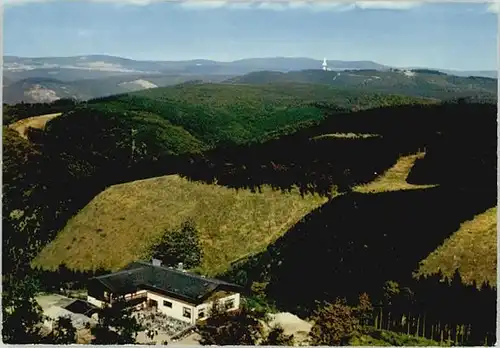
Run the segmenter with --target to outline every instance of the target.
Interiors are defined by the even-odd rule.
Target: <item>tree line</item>
[[[317,193],[329,195],[333,187],[340,191],[349,191],[353,186],[371,181],[395,163],[400,156],[417,152],[426,152],[425,158],[418,161],[409,177],[409,182],[417,184],[438,184],[472,188],[487,185],[491,190],[496,183],[496,110],[493,104],[475,104],[457,102],[431,106],[417,105],[375,109],[353,113],[334,113],[321,123],[267,142],[239,145],[222,145],[213,150],[190,156],[189,162],[178,167],[177,172],[192,180],[221,184],[236,188],[245,188],[257,191],[263,185],[269,185],[279,190],[286,191],[298,186],[302,193]],[[372,138],[336,138],[335,135],[347,133],[378,135]]]

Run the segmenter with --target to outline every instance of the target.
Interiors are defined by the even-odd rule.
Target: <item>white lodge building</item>
[[[234,284],[215,279],[207,278],[182,271],[145,262],[133,262],[120,271],[90,279],[88,287],[88,302],[101,308],[106,303],[112,305],[114,299],[123,298],[132,304],[155,309],[171,317],[193,324],[198,320],[202,320],[208,316],[214,300],[218,300],[221,306],[227,310],[239,309],[240,303],[240,296],[241,288]]]

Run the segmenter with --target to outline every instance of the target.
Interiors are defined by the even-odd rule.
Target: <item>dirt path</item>
[[[396,164],[372,182],[354,188],[354,192],[367,193],[374,193],[394,191],[404,190],[421,189],[432,187],[436,185],[415,185],[407,183],[406,179],[416,160],[424,157],[425,153],[421,152],[413,155],[403,156],[399,158]]]
[[[55,113],[53,114],[49,114],[31,117],[24,119],[18,121],[8,126],[12,129],[19,133],[21,137],[27,139],[26,131],[30,127],[39,129],[43,129],[47,122],[61,115],[61,113]]]

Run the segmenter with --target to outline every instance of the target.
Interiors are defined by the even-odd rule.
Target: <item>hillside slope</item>
[[[74,99],[80,101],[85,101],[96,98],[152,88],[168,86],[191,81],[220,82],[234,75],[215,75],[215,76],[199,74],[182,75],[168,74],[129,74],[114,76],[107,76],[99,78],[95,76],[92,79],[85,75],[75,80],[61,80],[57,74],[47,75],[42,73],[40,77],[30,77],[15,81],[7,80],[10,84],[3,86],[3,102],[11,105],[22,102],[27,103],[38,103],[49,102],[61,99]]]
[[[81,97],[75,89],[70,85],[53,78],[33,78],[14,82],[3,88],[3,102],[9,104],[14,104],[23,102],[32,103],[43,103],[52,102],[61,99],[71,99]]]
[[[471,220],[464,222],[457,231],[423,261],[417,271],[417,275],[429,275],[434,274],[440,271],[446,276],[451,278],[456,269],[460,271],[463,281],[470,284],[475,281],[479,285],[485,281],[492,285],[496,285],[497,249],[496,239],[497,235],[497,207],[493,207],[482,213],[477,215]]]
[[[87,204],[100,192],[111,185],[171,174],[179,174],[186,177],[201,164],[199,173],[212,173],[212,166],[206,167],[203,153],[210,149],[218,148],[229,153],[240,150],[235,144],[245,147],[251,143],[262,143],[305,129],[345,110],[328,102],[338,100],[347,108],[407,104],[428,104],[433,102],[414,98],[354,93],[340,89],[310,85],[257,87],[208,84],[187,84],[179,86],[105,98],[87,103],[79,103],[63,100],[51,104],[7,106],[7,123],[33,115],[60,112],[64,114],[47,122],[45,128],[28,133],[30,142],[40,153],[40,164],[27,162],[22,152],[13,151],[12,160],[4,165],[4,178],[12,178],[4,182],[4,237],[14,243],[11,249],[15,254],[3,264],[14,267],[21,264],[29,265],[33,255],[51,241],[66,222]],[[365,182],[371,178],[374,165],[378,171],[393,164],[398,154],[392,150],[376,165],[373,160],[355,164],[356,171],[355,180]],[[329,194],[339,183],[339,175],[346,166],[342,165],[334,169],[335,177],[333,181],[327,178],[321,194]],[[26,254],[26,242],[15,244],[20,224],[24,226],[26,239],[34,241]],[[279,168],[274,168],[272,161],[266,156],[267,169],[255,177],[275,173],[281,175]],[[23,139],[12,130],[12,137],[4,138],[4,143],[13,148]],[[359,148],[371,148],[371,154],[381,147],[366,143]],[[37,215],[37,220],[30,220],[33,212],[43,212],[43,216]],[[312,167],[308,164],[299,171],[304,173]],[[38,175],[24,177],[24,171]],[[301,187],[299,191],[303,194],[310,191]],[[21,167],[12,166],[16,162],[23,163]],[[276,188],[276,182],[269,182],[269,186]],[[318,192],[313,184],[311,192]],[[15,178],[20,178],[22,182],[14,182]]]
[[[9,127],[19,133],[20,136],[27,139],[27,129],[29,128],[44,129],[46,123],[53,119],[53,118],[57,117],[61,115],[61,113],[53,113],[55,114],[50,114],[31,117],[20,120],[13,123],[9,125]]]
[[[493,108],[483,105],[457,105],[419,106],[371,110],[350,114],[333,114],[316,126],[302,129],[295,133],[259,144],[222,147],[196,155],[191,153],[184,161],[169,161],[169,169],[172,174],[179,174],[191,181],[171,181],[173,188],[182,184],[186,192],[192,192],[193,187],[204,187],[201,191],[252,192],[265,202],[265,194],[256,193],[274,188],[286,195],[297,190],[304,197],[314,194],[334,197],[331,192],[346,192],[349,196],[367,202],[366,209],[380,200],[380,228],[403,228],[396,225],[393,214],[400,200],[402,206],[412,206],[415,214],[421,210],[432,217],[426,205],[433,199],[442,200],[444,204],[452,204],[459,191],[475,186],[473,182],[465,181],[458,187],[447,182],[439,182],[446,188],[432,187],[433,182],[419,186],[408,184],[406,179],[415,160],[426,161],[426,157],[414,154],[419,147],[427,147],[431,153],[435,153],[437,132],[453,134],[444,139],[460,139],[460,134],[466,134],[471,128],[467,121],[472,116],[483,113],[483,119],[477,119],[477,135],[492,135],[489,125],[494,116]],[[102,136],[95,131],[101,123],[94,124],[98,119],[73,116],[69,115],[68,119],[74,118],[74,122],[57,124],[60,118],[49,123],[48,134],[69,134],[78,139],[88,139],[88,143],[94,144]],[[104,209],[110,209],[109,217],[101,224],[97,214],[83,212],[74,219],[111,226],[119,219],[110,217],[122,210],[114,210],[117,201],[113,198],[110,203],[103,203]],[[57,255],[64,255],[66,262],[83,262],[70,260],[72,253],[64,251],[71,241],[67,239],[64,245],[56,241],[50,252],[43,251],[44,259],[54,258],[50,261],[51,268],[57,265]],[[188,207],[192,204],[174,195],[163,197],[150,208],[148,203],[140,204],[134,208],[155,211],[155,206],[183,204]],[[480,209],[489,207],[490,194],[468,193],[472,197],[467,205],[475,213]],[[333,138],[323,136],[338,131],[345,132],[350,130],[356,133],[379,134],[379,137]],[[455,231],[452,226],[458,222],[446,214],[442,222],[447,228],[440,234],[443,238]],[[208,213],[216,221],[221,214],[229,214],[226,208],[214,203]],[[425,258],[443,240],[438,240],[434,246],[425,246],[426,251],[419,254],[416,263]],[[337,203],[335,198],[327,206],[341,205],[341,209],[351,209],[349,198],[338,198],[345,203]],[[481,153],[484,142],[471,142],[468,153]],[[156,235],[164,222],[148,226],[149,230],[140,233]],[[477,175],[483,177],[495,169],[490,163],[479,170]],[[218,100],[203,97],[201,88],[201,95],[189,96],[202,99],[208,106]],[[64,233],[82,236],[84,228],[77,232],[71,232],[70,223]],[[182,223],[168,213],[165,221],[173,221],[172,226]],[[141,198],[141,193],[131,193],[129,197],[139,196],[138,201],[145,202],[153,198]],[[128,225],[125,234],[134,236],[134,225]],[[409,261],[406,275],[415,270]],[[78,143],[74,151],[81,154],[82,144]],[[145,192],[163,191],[163,189],[149,189],[146,184]],[[68,143],[63,149],[70,151],[75,144]],[[462,164],[474,160],[464,155]],[[252,252],[246,251],[234,256],[235,259]],[[98,152],[119,151],[111,149],[101,148]],[[384,206],[386,198],[394,208]],[[356,209],[349,212],[355,221]],[[215,106],[223,108],[225,99]],[[415,127],[417,120],[426,126]],[[140,257],[131,250],[132,255],[126,258]],[[81,134],[86,135],[92,134],[92,138],[82,138]],[[141,221],[156,220],[149,216]],[[124,107],[119,99],[116,107]],[[124,160],[131,154],[125,150]],[[317,213],[311,211],[310,215],[316,218]],[[200,181],[206,184],[195,184],[191,182]],[[61,127],[65,125],[71,125],[71,129]],[[114,240],[106,237],[102,242]],[[355,228],[352,233],[362,233]],[[321,220],[329,215],[321,214]],[[100,149],[94,145],[93,151]],[[146,248],[139,252],[145,254]],[[349,194],[353,190],[359,193]],[[230,233],[225,238],[232,238]],[[456,122],[450,123],[452,117]]]
[[[116,270],[131,262],[148,256],[151,249],[166,231],[177,228],[188,218],[192,218],[201,234],[201,241],[204,253],[201,271],[206,274],[215,274],[228,268],[231,262],[250,253],[259,252],[281,235],[309,212],[324,203],[326,199],[313,194],[301,197],[298,193],[284,194],[265,187],[261,193],[252,193],[248,190],[239,190],[192,182],[177,176],[167,176],[110,187],[99,195],[75,217],[71,219],[55,240],[45,248],[35,260],[34,265],[52,269],[63,263],[71,269],[85,270],[102,268]]]

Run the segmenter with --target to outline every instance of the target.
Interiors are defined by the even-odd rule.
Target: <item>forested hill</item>
[[[423,69],[409,70],[398,70],[394,69],[389,71],[365,70],[330,71],[314,70],[293,71],[285,73],[283,72],[267,71],[255,72],[225,80],[226,83],[245,84],[262,84],[284,82],[323,84],[348,88],[357,89],[368,92],[379,92],[442,99],[449,99],[463,97],[479,97],[488,99],[492,101],[496,100],[497,94],[497,79],[484,77],[460,77],[436,71]]]
[[[137,127],[139,134],[154,129],[157,134],[166,124],[180,127],[204,144],[199,151],[223,144],[240,144],[265,141],[272,137],[288,134],[323,120],[330,112],[347,112],[377,107],[417,104],[432,104],[434,100],[376,93],[367,93],[323,85],[278,83],[264,86],[243,86],[224,84],[183,84],[171,87],[154,89],[94,100],[77,109],[79,114],[104,112],[119,115],[122,121],[130,119],[129,127]],[[70,118],[69,116],[53,121],[54,124]]]
[[[98,250],[118,250],[120,261],[147,257],[149,250],[139,249],[136,237],[147,244],[168,226],[175,228],[185,218],[198,217],[199,231],[204,230],[206,270],[225,272],[233,261],[242,260],[224,275],[244,285],[266,282],[265,295],[286,311],[306,313],[316,300],[368,291],[383,300],[377,293],[388,279],[406,285],[419,262],[436,249],[443,240],[455,232],[463,222],[496,205],[496,105],[472,102],[475,96],[444,104],[436,99],[368,92],[357,88],[348,89],[322,84],[280,82],[256,85],[192,83],[92,100],[88,102],[6,108],[12,121],[40,108],[49,114],[53,105],[63,114],[52,119],[41,129],[30,129],[25,140],[10,127],[4,126],[3,285],[16,300],[16,281],[31,273],[30,265],[77,265],[82,269],[96,268]],[[360,194],[356,189],[375,182],[405,157],[428,153],[409,176],[419,189]],[[491,336],[494,314],[485,311],[493,298],[482,291],[469,306],[478,310],[471,319],[478,335]],[[308,269],[300,284],[292,283],[298,269]],[[441,308],[427,326],[444,320]],[[135,180],[160,176],[165,177],[142,184]],[[460,262],[477,265],[474,257]],[[489,266],[482,276],[492,279]],[[117,248],[117,241],[134,249]],[[444,290],[435,301],[449,297]],[[488,325],[474,322],[484,316]],[[428,303],[418,313],[434,308]],[[109,186],[124,182],[122,189]],[[71,227],[84,221],[81,229]],[[296,289],[288,298],[290,286]]]
[[[322,85],[300,84],[280,84],[264,86],[240,86],[225,84],[185,84],[172,87],[161,88],[93,100],[87,103],[59,102],[52,104],[21,105],[4,107],[7,118],[11,121],[43,113],[64,112],[60,116],[49,121],[43,130],[31,129],[28,134],[29,144],[10,130],[4,132],[4,147],[9,158],[4,167],[4,176],[13,179],[3,184],[11,188],[13,205],[4,205],[4,236],[18,237],[18,229],[34,229],[25,238],[35,238],[37,247],[52,239],[69,217],[80,209],[95,195],[109,185],[145,177],[180,172],[186,157],[219,147],[265,142],[318,124],[331,115],[376,107],[437,103],[429,99],[366,93]],[[37,161],[27,160],[18,144],[35,149]],[[16,197],[25,191],[30,193],[19,203]],[[32,173],[38,177],[32,181],[24,173]],[[35,223],[29,218],[37,212],[39,218]],[[50,190],[51,202],[45,200]],[[32,243],[26,240],[19,244]]]
[[[196,80],[217,83],[224,81],[228,83],[261,84],[281,82],[324,84],[345,88],[356,88],[368,92],[378,92],[447,99],[455,97],[479,96],[496,98],[496,78],[458,76],[428,69],[403,70],[370,68],[370,64],[366,65],[369,69],[347,67],[334,71],[324,71],[309,65],[304,68],[289,70],[279,66],[283,62],[277,61],[271,65],[260,65],[237,72],[232,69],[215,73],[210,68],[206,70],[198,68],[189,73],[174,71],[167,73],[130,73],[107,76],[106,72],[85,70],[84,75],[81,70],[69,69],[53,74],[55,71],[35,69],[23,72],[16,79],[10,76],[4,77],[3,96],[4,102],[11,104],[22,102],[47,102],[67,98],[83,101],[95,98],[159,87],[163,87]]]

